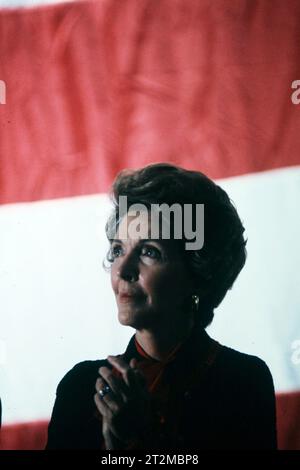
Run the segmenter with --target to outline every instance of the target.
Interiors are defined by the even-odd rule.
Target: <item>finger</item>
[[[97,392],[94,396],[94,401],[98,410],[101,414],[102,416],[108,420],[111,420],[112,416],[112,411],[108,406],[100,397],[98,393]]]
[[[147,385],[146,379],[144,375],[140,369],[138,368],[138,364],[136,359],[134,357],[130,362],[129,364],[136,374],[137,377],[140,382],[140,383],[144,388],[148,386]]]
[[[134,371],[133,370],[129,365],[128,363],[124,361],[121,357],[112,356],[108,356],[107,359],[122,375],[123,378],[128,387],[133,386],[134,386],[136,382],[135,377]]]
[[[100,367],[99,369],[99,373],[104,380],[110,387],[115,395],[122,401],[124,401],[124,399],[129,397],[130,393],[130,392],[123,380],[115,376],[114,375],[111,370],[106,367]]]
[[[107,385],[103,379],[99,377],[98,377],[96,381],[95,388],[98,393],[102,390],[103,390],[106,385]]]
[[[131,394],[129,397],[129,399],[133,397],[133,394],[140,393],[144,395],[148,393],[146,379],[142,373],[139,369],[130,367],[131,366],[120,357],[112,356],[108,356],[107,360],[121,373],[124,380],[127,385],[131,390]],[[135,360],[130,364],[137,365],[137,361],[136,363]]]
[[[134,369],[138,368],[137,367],[137,360],[134,358],[133,357],[130,361],[129,365]]]
[[[109,380],[105,380],[101,377],[98,377],[95,387],[101,398],[101,394],[99,392],[104,389],[104,387],[108,385],[110,387],[111,391],[104,395],[103,400],[109,395],[114,397],[116,401],[119,405],[121,405],[129,399],[130,393],[131,392],[127,392],[127,388],[125,384],[123,383],[115,383],[114,381],[115,377],[107,379]],[[123,386],[124,388],[126,387],[125,391],[123,391]]]
[[[115,395],[113,391],[112,390],[107,393],[102,397],[99,392],[105,387],[103,386],[108,385],[100,378],[98,378],[96,382],[96,387],[95,387],[98,393],[99,397],[99,399],[107,405],[114,414],[118,412],[123,404],[124,402],[122,398],[118,395]]]
[[[101,402],[108,407],[112,414],[112,415],[116,415],[120,410],[123,404],[123,401],[119,398],[114,395],[112,391],[111,391],[107,393],[102,397],[99,392],[103,387],[101,387],[98,391],[98,397]]]

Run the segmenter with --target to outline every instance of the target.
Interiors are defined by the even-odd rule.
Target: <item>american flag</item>
[[[109,278],[101,265],[108,247],[103,227],[110,209],[108,194],[111,183],[119,170],[164,161],[206,173],[229,193],[246,228],[248,260],[236,283],[216,312],[208,333],[220,342],[241,351],[261,357],[272,371],[277,397],[278,440],[280,449],[300,449],[300,219],[299,214],[300,192],[300,70],[300,5],[298,1],[228,0],[108,0],[53,3],[0,0],[0,289],[1,309],[0,348],[0,394],[2,402],[1,449],[43,449],[57,384],[65,373],[77,362],[123,352],[133,331],[119,325]]]

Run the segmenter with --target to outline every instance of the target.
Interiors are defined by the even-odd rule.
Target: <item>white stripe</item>
[[[50,4],[67,3],[74,1],[75,0],[22,0],[0,0],[0,8],[10,8],[23,7],[42,6]]]
[[[80,360],[104,358],[107,354],[122,353],[134,330],[119,326],[108,274],[104,272],[101,264],[108,246],[104,235],[104,224],[110,207],[106,196],[100,195],[3,206],[0,210],[0,287],[1,307],[0,354],[1,389],[4,422],[48,418],[52,409],[57,383],[68,369]],[[217,340],[239,350],[260,356],[269,364],[278,391],[300,390],[300,366],[292,362],[292,342],[300,338],[299,317],[299,271],[300,261],[298,245],[300,238],[300,228],[298,202],[300,198],[300,168],[290,168],[218,181],[229,193],[235,203],[247,229],[249,255],[246,265],[234,287],[217,311],[213,324],[208,331]]]

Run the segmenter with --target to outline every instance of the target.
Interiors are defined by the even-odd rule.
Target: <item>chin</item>
[[[135,329],[140,329],[144,327],[145,327],[142,314],[135,314],[131,312],[120,312],[119,310],[118,316],[118,320],[121,325],[125,326],[129,326]]]
[[[133,326],[133,325],[135,322],[135,315],[134,315],[130,312],[118,311],[118,319],[120,324],[126,326]]]

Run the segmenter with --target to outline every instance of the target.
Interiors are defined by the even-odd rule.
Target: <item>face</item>
[[[118,317],[121,324],[131,326],[137,329],[149,329],[157,327],[167,327],[177,322],[179,327],[185,322],[190,321],[186,306],[190,300],[193,291],[192,282],[184,264],[182,256],[174,247],[174,243],[169,240],[156,240],[150,238],[151,230],[151,223],[146,213],[141,213],[138,217],[141,229],[139,236],[130,234],[129,226],[137,217],[129,214],[122,219],[117,233],[111,245],[111,253],[113,260],[111,270],[111,281],[118,308]]]

